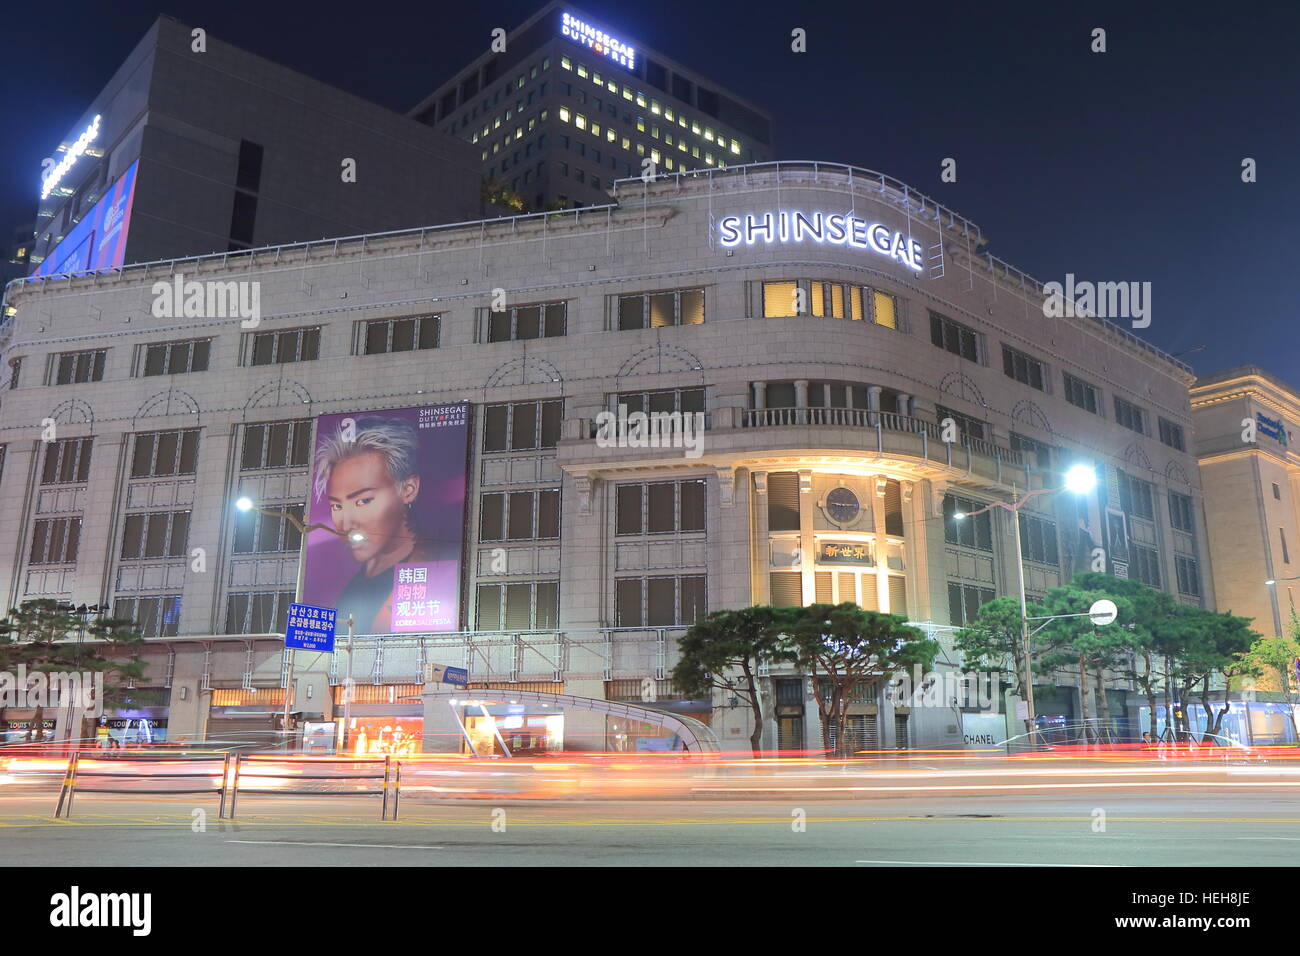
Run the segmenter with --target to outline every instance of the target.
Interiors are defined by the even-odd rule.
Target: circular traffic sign
[[[1095,625],[1102,626],[1108,625],[1114,622],[1117,616],[1117,607],[1113,601],[1106,599],[1100,599],[1092,604],[1088,614]]]

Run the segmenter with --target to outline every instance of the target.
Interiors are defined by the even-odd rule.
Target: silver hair
[[[316,499],[323,499],[334,466],[357,455],[372,452],[380,454],[390,477],[397,483],[417,473],[416,458],[419,446],[419,440],[415,428],[403,420],[368,417],[355,420],[356,433],[352,441],[345,440],[342,425],[331,435],[323,441],[317,453],[314,468],[314,488]]]

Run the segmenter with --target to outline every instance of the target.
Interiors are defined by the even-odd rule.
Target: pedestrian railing
[[[382,780],[378,789],[336,791],[286,788],[246,789],[246,793],[264,795],[354,796],[363,795],[381,795],[381,820],[386,821],[390,819],[395,822],[398,818],[401,781],[401,764],[389,755],[379,758],[299,758],[295,760],[273,755],[241,755],[235,755],[230,783],[231,798],[229,818],[234,819],[241,784],[249,779],[305,781],[309,780],[334,781]],[[324,766],[340,764],[382,766],[382,772],[309,774],[276,772],[258,772],[245,767],[255,768],[260,764],[284,764],[288,762],[295,765]]]
[[[121,796],[146,795],[209,794],[219,795],[219,819],[234,819],[241,787],[245,795],[381,796],[381,821],[398,821],[402,765],[390,756],[378,758],[311,758],[223,753],[181,754],[151,754],[136,752],[75,751],[70,755],[54,814],[55,818],[70,818],[76,793],[111,794]],[[287,787],[257,787],[255,780],[303,781],[381,781],[377,789],[347,790],[322,790]],[[114,780],[119,782],[209,779],[208,787],[104,787],[83,785],[87,778]],[[297,773],[293,768],[326,767],[336,765],[363,765],[364,773]],[[205,769],[160,772],[159,763],[190,765],[208,764]],[[99,769],[117,763],[122,765],[144,763],[145,767]]]
[[[127,752],[115,755],[111,752],[96,751],[92,752],[76,751],[70,755],[54,816],[67,818],[71,816],[73,801],[77,792],[126,795],[145,794],[155,795],[178,794],[220,794],[219,816],[224,818],[232,757],[230,753],[188,755]],[[85,778],[99,778],[123,780],[142,780],[212,778],[216,772],[220,772],[218,785],[199,788],[133,788],[129,790],[118,788],[88,787],[79,782]],[[204,770],[158,773],[153,771],[84,769],[81,765],[84,758],[93,767],[100,764],[125,763],[141,763],[220,764],[220,771],[212,766]]]

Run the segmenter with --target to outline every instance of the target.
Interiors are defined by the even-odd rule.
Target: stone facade
[[[285,665],[276,636],[227,633],[231,593],[293,593],[297,553],[234,554],[235,500],[241,493],[282,506],[307,497],[307,467],[249,467],[240,454],[248,426],[334,413],[466,401],[474,406],[461,634],[358,639],[352,674],[364,684],[416,685],[426,662],[468,667],[475,683],[563,682],[563,693],[602,697],[618,682],[665,679],[675,660],[675,640],[691,613],[779,600],[850,599],[921,622],[945,643],[941,666],[952,669],[951,615],[1018,588],[1007,513],[967,532],[945,517],[945,495],[976,505],[1060,485],[1060,471],[1074,462],[1097,468],[1099,492],[1080,505],[1067,493],[1037,495],[1022,513],[1035,519],[1025,583],[1032,598],[1089,566],[1101,548],[1112,571],[1146,547],[1162,586],[1175,590],[1175,555],[1199,559],[1196,593],[1183,598],[1213,606],[1194,456],[1159,441],[1158,418],[1190,431],[1187,369],[1124,331],[1093,319],[1045,318],[1036,282],[982,253],[978,227],[883,175],[846,167],[795,163],[624,182],[611,206],[126,269],[119,274],[10,286],[2,356],[17,372],[0,408],[1,493],[16,506],[0,513],[0,572],[10,603],[43,596],[96,605],[138,596],[180,595],[176,636],[155,639],[150,683],[188,690],[173,713],[202,722],[208,687],[277,687]],[[906,241],[896,256],[865,243],[802,240],[722,244],[720,222],[777,211],[852,215]],[[188,280],[260,282],[262,321],[251,331],[230,318],[155,319],[152,286],[178,273]],[[705,426],[696,449],[601,441],[601,416],[647,392],[649,407],[693,409],[702,388]],[[484,495],[560,488],[559,538],[479,542]],[[961,745],[963,716],[948,706],[892,714],[887,701],[864,701],[855,709],[880,745]],[[485,451],[486,405],[563,401],[559,434],[516,450]],[[124,515],[153,511],[190,514],[185,555],[154,561],[123,558]],[[193,474],[132,480],[135,434],[186,429],[201,432]],[[558,585],[558,624],[542,612],[481,628],[482,588],[494,583]],[[366,321],[437,314],[437,349],[363,355]],[[498,341],[493,310],[563,302],[563,335]],[[207,371],[141,376],[142,345],[210,338]],[[318,359],[249,365],[253,334],[319,328]],[[36,523],[48,517],[80,521],[77,561],[32,563]],[[342,663],[299,658],[296,709],[325,712]],[[786,687],[805,721],[765,729],[768,744],[818,745],[816,710],[807,681]],[[50,439],[94,438],[89,472],[49,470]],[[101,379],[60,385],[60,354],[105,349]],[[711,722],[725,747],[745,746],[749,712],[716,699]],[[1114,395],[1145,409],[1146,435],[1114,422]],[[1063,372],[1091,386],[1094,412],[1066,399]],[[1171,527],[1170,494],[1194,501],[1190,531]],[[863,548],[845,562],[825,545]],[[595,741],[594,718],[574,718]]]

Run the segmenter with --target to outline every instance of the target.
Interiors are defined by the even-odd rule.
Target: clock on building
[[[825,502],[825,511],[832,521],[842,525],[850,524],[857,520],[860,513],[861,508],[858,498],[850,489],[843,487],[837,487],[828,493]]]

